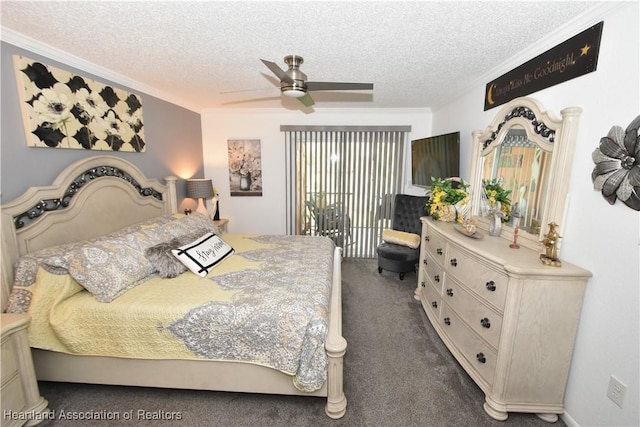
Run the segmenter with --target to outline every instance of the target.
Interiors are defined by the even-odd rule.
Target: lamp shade
[[[208,179],[188,179],[186,183],[186,197],[189,198],[199,199],[201,198],[206,199],[210,199],[214,197],[213,190],[212,180]]]

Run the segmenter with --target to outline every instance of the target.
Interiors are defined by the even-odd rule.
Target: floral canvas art
[[[262,184],[261,147],[259,139],[228,139],[228,146],[229,173],[230,185],[230,192],[231,196],[262,196]]]
[[[33,147],[41,147],[140,152],[145,152],[144,131],[141,100],[137,95],[95,81],[15,54],[14,61],[18,90],[28,146]]]

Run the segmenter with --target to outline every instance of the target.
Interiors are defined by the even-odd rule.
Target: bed
[[[72,163],[48,186],[31,188],[15,200],[2,206],[2,308],[15,311],[24,289],[39,289],[25,306],[32,318],[29,332],[37,380],[68,382],[326,397],[325,413],[336,420],[345,414],[347,401],[343,389],[343,362],[347,344],[342,335],[341,300],[341,251],[328,238],[307,236],[264,236],[225,234],[221,237],[233,250],[226,259],[201,277],[188,270],[176,277],[163,279],[154,274],[104,301],[99,301],[92,288],[78,285],[68,274],[54,274],[37,264],[37,288],[23,287],[25,259],[48,251],[52,247],[86,247],[85,242],[103,242],[105,236],[131,240],[132,235],[158,239],[162,232],[177,233],[178,227],[192,227],[197,216],[186,217],[177,212],[176,177],[165,177],[165,183],[147,177],[132,163],[114,156],[94,156]],[[327,291],[317,291],[307,298],[314,301],[289,303],[287,297],[277,303],[281,306],[312,308],[282,311],[287,317],[308,322],[293,329],[306,331],[302,339],[287,335],[286,344],[278,343],[277,350],[261,348],[262,359],[254,355],[244,361],[245,348],[239,354],[218,351],[224,339],[214,338],[207,342],[201,321],[220,318],[231,301],[259,300],[264,291],[264,300],[275,298],[264,284],[256,291],[245,286],[241,278],[272,277],[277,286],[290,287],[303,295],[302,280],[321,281],[315,277],[327,277]],[[87,314],[91,319],[106,316],[109,310],[119,310],[115,316],[141,318],[154,307],[171,310],[168,314],[150,313],[149,330],[158,329],[173,340],[169,345],[149,343],[139,347],[155,348],[151,355],[123,345],[124,350],[103,350],[88,343],[82,344],[82,338],[57,336],[79,322],[85,324],[79,300],[106,313]],[[299,268],[290,263],[279,272],[263,270],[270,263],[283,264],[282,258],[293,258],[288,247],[313,257],[314,273],[295,279]],[[295,361],[273,362],[273,353],[283,353],[290,348],[307,356],[306,362]],[[71,291],[56,299],[54,313],[46,296],[53,286],[63,286]],[[257,335],[263,332],[259,315],[234,306],[234,313],[244,310]],[[212,298],[206,292],[221,293],[223,301],[210,302],[212,308],[203,315],[202,307]],[[162,303],[142,292],[166,293],[172,304]],[[325,320],[313,320],[298,314],[325,310]],[[68,255],[64,266],[69,271],[69,264],[87,265],[73,255]],[[322,375],[301,371],[307,364],[322,369]],[[319,344],[318,359],[310,360],[314,338]],[[240,338],[245,347],[255,341],[264,346],[267,340]],[[177,285],[182,278],[201,281],[194,285]],[[197,300],[197,309],[187,307],[183,300]],[[316,301],[325,301],[326,309],[319,309]],[[207,236],[217,238],[215,226]],[[197,329],[200,338],[192,338]],[[137,336],[139,342],[149,337]],[[115,275],[108,280],[119,282]],[[131,262],[133,268],[143,264]]]

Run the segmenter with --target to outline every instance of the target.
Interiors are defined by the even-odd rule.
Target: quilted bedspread
[[[30,297],[29,311],[33,320],[29,330],[31,346],[38,348],[74,354],[154,359],[200,359],[233,361],[263,365],[291,375],[295,386],[300,390],[310,392],[321,388],[326,380],[327,360],[324,345],[328,329],[328,317],[333,265],[334,243],[327,238],[306,236],[266,236],[226,234],[222,237],[235,249],[235,254],[229,257],[203,279],[189,271],[173,279],[162,279],[156,276],[129,290],[110,303],[100,303],[67,274],[38,265],[34,283],[28,286]]]

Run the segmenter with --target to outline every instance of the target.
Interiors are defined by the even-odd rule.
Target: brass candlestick
[[[517,225],[514,230],[514,238],[513,243],[512,243],[508,246],[513,249],[518,249],[521,247],[517,244],[518,232],[519,228]]]

